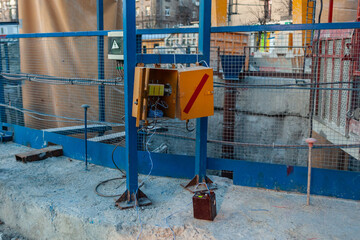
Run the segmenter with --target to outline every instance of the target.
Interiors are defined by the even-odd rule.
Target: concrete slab
[[[195,220],[192,215],[191,194],[178,185],[188,180],[156,177],[151,177],[145,183],[142,189],[152,201],[153,205],[144,208],[121,211],[115,205],[114,198],[105,198],[97,196],[94,192],[94,188],[100,181],[121,175],[116,170],[90,165],[90,171],[85,171],[83,162],[69,159],[65,157],[52,158],[42,161],[23,164],[15,161],[14,154],[30,149],[13,143],[0,144],[0,218],[9,227],[28,239],[136,239],[141,231],[140,239],[173,239],[172,228],[177,239],[307,239],[359,239],[360,202],[320,197],[312,197],[312,206],[306,207],[306,196],[265,190],[234,186],[230,180],[214,176],[210,176],[219,188],[216,193],[218,215],[214,222]],[[104,193],[122,193],[126,186],[119,180],[99,189]]]

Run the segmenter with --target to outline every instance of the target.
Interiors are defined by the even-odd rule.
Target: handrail
[[[342,23],[331,23],[309,24],[299,24],[281,25],[277,24],[271,25],[262,25],[240,26],[236,26],[214,27],[211,28],[211,33],[239,32],[247,32],[270,31],[296,31],[307,30],[346,29],[360,29],[360,22],[344,22]],[[39,38],[62,37],[68,37],[101,36],[107,36],[108,32],[117,31],[122,31],[120,30],[111,30],[109,31],[90,31],[68,32],[40,33],[16,34],[0,35],[0,39],[19,38]],[[199,28],[195,27],[191,27],[187,28],[179,28],[157,29],[138,29],[137,32],[138,35],[155,34],[162,34],[185,33],[198,33]]]

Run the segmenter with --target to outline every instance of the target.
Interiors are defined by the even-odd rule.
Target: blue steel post
[[[125,121],[126,143],[126,165],[127,189],[129,194],[132,195],[136,194],[138,187],[137,142],[137,138],[136,119],[132,115],[132,110],[134,79],[134,74],[136,62],[136,35],[135,0],[123,0],[123,13],[124,35],[124,74],[125,96]]]
[[[98,36],[97,39],[97,47],[98,53],[97,51],[98,59],[98,79],[104,79],[104,36]],[[105,121],[105,90],[104,86],[99,86],[98,89],[98,93],[99,115],[99,121]],[[103,0],[97,0],[97,30],[99,31],[103,31],[104,29],[103,14]]]
[[[208,117],[197,119],[196,124],[196,145],[195,168],[195,175],[199,175],[199,182],[202,182],[206,176],[207,160],[207,141],[208,121]],[[210,51],[211,17],[211,0],[200,0],[199,32],[199,52],[203,54],[203,59],[209,64],[210,56]]]
[[[5,104],[4,87],[4,78],[0,77],[0,102],[1,104]],[[0,121],[2,122],[6,122],[5,108],[4,107],[0,107]],[[2,60],[1,44],[0,47],[0,72],[2,72],[3,71],[2,66]]]
[[[80,107],[84,108],[84,119],[85,129],[84,134],[85,150],[85,170],[88,170],[88,152],[87,149],[88,151],[87,129],[88,131],[87,126],[87,111],[90,106],[86,104],[84,104]]]
[[[5,68],[7,73],[11,72],[10,71],[10,66],[9,57],[8,42],[5,42],[4,45],[5,62]]]

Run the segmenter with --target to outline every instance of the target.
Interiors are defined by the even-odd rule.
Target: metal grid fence
[[[215,102],[215,114],[209,118],[208,143],[208,157],[223,158],[299,166],[307,166],[307,147],[304,140],[309,137],[315,137],[320,148],[314,150],[314,167],[343,170],[360,171],[359,151],[360,127],[360,114],[358,98],[358,77],[354,70],[358,63],[359,48],[355,47],[357,35],[355,31],[351,30],[326,30],[314,35],[314,42],[311,46],[303,40],[304,31],[231,33],[213,33],[211,37],[211,62],[202,64],[209,65],[214,69]],[[83,125],[83,115],[82,104],[90,104],[89,122],[95,130],[88,138],[110,144],[124,144],[124,97],[122,67],[112,60],[107,60],[107,38],[104,39],[104,77],[100,80],[98,68],[98,37],[65,37],[61,38],[6,39],[1,42],[2,73],[4,93],[0,108],[7,122],[38,129],[55,129]],[[168,154],[195,155],[195,119],[187,123],[170,119],[160,119],[150,128],[140,128],[138,132],[138,148],[144,151],[147,145],[150,151]],[[198,33],[143,35],[141,48],[137,54],[172,54],[177,67],[186,67],[187,65],[177,61],[175,54],[191,54],[198,55]],[[101,118],[101,102],[105,102],[104,119]],[[78,133],[73,131],[72,136],[83,137]],[[173,67],[168,64],[162,64],[162,67]],[[99,94],[102,90],[104,95]]]

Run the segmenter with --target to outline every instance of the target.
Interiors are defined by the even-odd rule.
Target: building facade
[[[199,17],[199,0],[136,0],[136,16],[137,28],[171,28],[177,26],[185,25],[189,25],[193,22],[197,22]]]
[[[11,23],[18,22],[17,9],[17,1],[15,0],[0,0],[0,22],[2,23],[6,22],[7,23]]]
[[[292,0],[228,0],[228,25],[254,25],[261,24],[278,23],[292,21]]]

